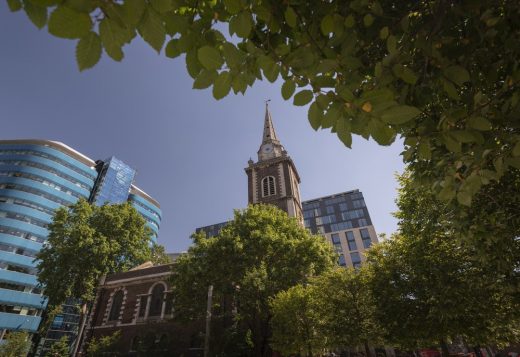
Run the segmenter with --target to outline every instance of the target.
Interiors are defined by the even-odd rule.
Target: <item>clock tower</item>
[[[249,204],[263,203],[266,204],[272,204],[287,212],[290,217],[296,217],[303,224],[302,208],[299,190],[300,179],[296,167],[277,137],[267,103],[266,107],[262,142],[258,151],[258,160],[256,163],[250,159],[247,168],[245,168],[248,178],[248,200]]]

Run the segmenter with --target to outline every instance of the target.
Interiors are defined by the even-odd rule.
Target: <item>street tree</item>
[[[313,353],[329,350],[341,350],[363,347],[367,356],[372,356],[370,346],[383,345],[383,328],[376,323],[375,316],[375,306],[367,281],[368,276],[365,268],[357,270],[338,267],[312,279],[309,284],[296,286],[276,295],[271,304],[273,311],[273,338],[275,349],[288,354],[295,354],[302,353],[310,357]]]
[[[272,315],[272,340],[271,345],[274,350],[286,355],[312,356],[323,351],[327,346],[327,335],[323,334],[322,323],[323,318],[318,309],[318,305],[323,302],[317,300],[317,294],[313,285],[303,285],[299,284],[284,291],[280,292],[271,300],[270,305]]]
[[[271,205],[253,205],[244,210],[237,210],[233,221],[229,222],[216,237],[208,238],[203,232],[193,235],[194,243],[187,253],[178,258],[174,266],[172,279],[175,310],[178,318],[188,320],[200,320],[206,318],[206,306],[208,286],[213,285],[213,297],[212,314],[214,323],[219,327],[211,331],[232,331],[234,336],[240,336],[240,340],[234,344],[241,345],[246,350],[236,355],[268,356],[270,351],[271,324],[272,314],[268,301],[277,294],[326,271],[334,265],[336,258],[330,246],[322,236],[313,235],[294,218],[289,218],[286,213]],[[217,336],[212,341],[212,353],[216,354],[225,341]],[[226,356],[231,353],[225,350]]]
[[[46,352],[45,357],[69,357],[70,355],[70,349],[69,340],[68,336],[65,335],[60,338],[57,342],[53,343],[51,347],[47,353]]]
[[[379,324],[385,327],[385,339],[404,348],[414,348],[440,345],[447,356],[447,343],[460,336],[468,343],[476,345],[501,345],[516,341],[520,332],[517,327],[519,323],[517,281],[511,278],[518,271],[505,274],[489,265],[482,264],[476,253],[480,248],[464,239],[458,239],[460,227],[452,220],[454,213],[451,206],[439,201],[431,190],[415,188],[407,174],[400,177],[401,187],[398,202],[399,231],[391,239],[375,246],[368,253],[368,284],[376,307],[375,316]],[[470,208],[479,208],[477,203]]]
[[[36,256],[39,283],[44,289],[51,310],[62,304],[69,298],[76,299],[82,302],[81,313],[80,334],[85,321],[85,317],[95,296],[97,286],[101,277],[108,274],[127,270],[148,260],[164,259],[161,248],[154,248],[151,239],[151,231],[143,217],[129,203],[98,206],[89,204],[86,200],[81,199],[70,207],[63,207],[56,210],[53,220],[48,226],[49,234],[45,245]]]
[[[0,345],[0,356],[5,357],[15,357],[26,356],[31,346],[31,342],[29,336],[27,332],[19,331],[20,332],[12,331],[5,337],[5,341]]]
[[[76,59],[80,70],[95,66],[103,52],[119,62],[124,56],[122,48],[139,35],[155,50],[173,58],[184,55],[188,72],[194,80],[193,87],[197,89],[212,87],[213,96],[220,100],[230,92],[243,93],[259,79],[281,84],[281,96],[299,106],[310,104],[307,116],[313,129],[331,129],[347,147],[351,146],[353,134],[372,139],[382,145],[389,145],[399,136],[404,139],[403,159],[408,163],[431,163],[436,171],[420,177],[447,201],[453,200],[462,205],[471,205],[472,196],[483,185],[500,180],[511,167],[520,168],[520,135],[518,121],[520,110],[520,70],[517,60],[520,54],[520,7],[515,0],[491,0],[463,2],[452,0],[404,1],[382,0],[281,1],[269,0],[128,0],[116,1],[6,0],[12,11],[24,10],[38,28],[48,27],[49,33],[60,38],[77,40]]]
[[[38,281],[43,287],[51,305],[60,305],[68,298],[74,298],[89,302],[94,298],[96,286],[103,275],[127,270],[152,258],[150,231],[141,215],[129,204],[94,206],[84,200],[80,200],[72,206],[60,208],[56,211],[52,223],[48,226],[49,234],[48,239],[44,247],[37,255]]]
[[[316,295],[315,301],[319,301],[318,310],[322,320],[323,335],[328,337],[329,348],[334,349],[363,347],[367,356],[372,356],[370,346],[383,345],[383,328],[375,321],[375,305],[367,281],[368,276],[365,268],[358,269],[348,268],[339,268],[329,272],[315,279],[314,284]]]

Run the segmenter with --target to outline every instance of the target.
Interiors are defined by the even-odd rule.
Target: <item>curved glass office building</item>
[[[40,323],[42,311],[46,306],[46,301],[37,285],[34,257],[47,239],[47,225],[51,222],[54,209],[75,203],[78,199],[83,198],[97,204],[114,203],[129,201],[145,218],[153,232],[153,241],[157,237],[161,216],[159,205],[155,200],[133,185],[135,171],[114,157],[107,160],[96,162],[67,146],[58,142],[43,140],[2,140],[0,144],[0,341],[7,330],[17,330],[36,331]]]

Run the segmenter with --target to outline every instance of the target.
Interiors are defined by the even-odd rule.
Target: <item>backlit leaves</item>
[[[303,106],[309,103],[313,98],[313,94],[311,90],[304,90],[302,91],[301,91],[295,95],[293,101],[294,105],[299,106]]]
[[[198,49],[197,53],[198,59],[203,66],[207,69],[218,69],[222,66],[223,60],[221,56],[219,51],[215,48],[210,46],[205,46]]]
[[[154,49],[159,53],[165,41],[166,34],[164,26],[162,20],[159,15],[155,10],[149,7],[145,10],[142,20],[137,28],[143,39]]]
[[[80,71],[89,68],[93,67],[99,60],[101,56],[102,47],[101,46],[101,41],[98,35],[94,32],[90,32],[89,34],[80,39],[77,45],[76,50],[76,57],[78,66]]]
[[[63,38],[72,39],[80,38],[87,35],[90,31],[92,24],[91,18],[88,14],[79,12],[71,9],[65,6],[58,6],[51,14],[49,18],[48,29],[52,35]]]

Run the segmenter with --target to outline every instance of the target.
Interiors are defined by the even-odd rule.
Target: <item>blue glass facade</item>
[[[81,198],[87,199],[97,204],[131,202],[147,221],[154,234],[152,238],[156,240],[161,220],[161,213],[158,203],[145,193],[133,185],[136,171],[114,156],[104,162],[96,162],[61,143],[42,140],[0,140],[0,336],[7,330],[26,330],[30,332],[36,332],[47,302],[37,286],[35,255],[42,247],[48,236],[47,226],[51,221],[55,209],[72,204]],[[64,313],[58,316],[52,327],[73,331],[77,324],[76,313],[64,305]]]

